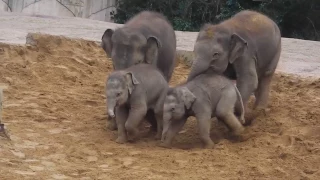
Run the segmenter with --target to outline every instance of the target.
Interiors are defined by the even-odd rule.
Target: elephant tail
[[[245,112],[243,102],[242,97],[236,85],[234,85],[235,87],[236,92],[238,100],[239,100],[241,107],[241,112],[239,122],[240,120],[241,124],[245,124],[245,120],[244,116]]]
[[[277,49],[276,53],[275,53],[273,58],[269,64],[265,72],[265,74],[266,76],[271,75],[274,73],[278,65],[280,59],[282,48],[281,35],[279,30],[278,28],[276,29],[278,36],[276,38],[278,42],[277,43]]]

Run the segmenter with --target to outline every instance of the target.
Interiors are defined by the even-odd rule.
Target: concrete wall
[[[110,14],[115,8],[116,0],[0,0],[0,11],[19,12],[26,14],[35,15],[61,16],[74,17],[79,17],[86,18],[103,21],[112,22]]]

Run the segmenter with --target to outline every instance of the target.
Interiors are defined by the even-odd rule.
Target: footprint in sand
[[[59,180],[69,179],[71,178],[62,174],[55,174],[51,176],[53,178]]]
[[[16,174],[25,175],[30,175],[28,176],[32,175],[36,175],[36,173],[35,172],[27,171],[16,170],[14,171]]]

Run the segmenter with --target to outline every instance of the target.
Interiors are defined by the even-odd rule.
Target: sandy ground
[[[197,130],[195,118],[190,118],[187,124],[175,140],[173,149],[164,149],[157,146],[157,142],[145,132],[149,129],[142,125],[141,132],[144,136],[139,142],[120,145],[115,143],[116,133],[105,130],[106,120],[104,88],[106,79],[112,68],[111,62],[107,59],[104,52],[94,41],[99,41],[106,28],[114,28],[121,25],[79,18],[47,17],[34,17],[18,14],[0,12],[0,42],[5,43],[0,45],[0,82],[9,85],[4,92],[3,122],[11,135],[12,142],[0,137],[0,180],[26,179],[163,179],[320,179],[320,54],[320,42],[307,41],[283,38],[283,50],[276,77],[274,79],[271,92],[269,110],[266,114],[261,113],[251,126],[247,127],[252,137],[245,142],[235,142],[228,138],[228,132],[222,124],[213,119],[211,137],[217,144],[213,150],[202,149]],[[179,50],[192,50],[197,33],[183,32],[176,31]],[[37,32],[86,39],[81,41],[49,36],[36,36],[37,46],[24,46],[28,32]],[[176,68],[170,84],[173,85],[184,81],[190,69],[184,62],[180,62]]]
[[[211,134],[212,139],[217,143],[215,149],[202,149],[198,133],[195,119],[190,118],[186,125],[174,142],[173,149],[164,149],[158,146],[152,136],[147,136],[147,128],[141,126],[141,133],[145,135],[139,142],[120,145],[115,143],[116,133],[105,129],[106,122],[105,99],[104,93],[105,81],[112,68],[111,62],[107,59],[103,51],[95,42],[74,40],[49,36],[35,36],[37,46],[21,46],[4,44],[0,44],[0,82],[10,85],[5,91],[3,121],[11,134],[12,142],[0,137],[0,180],[27,179],[39,180],[47,179],[191,179],[320,179],[320,78],[303,79],[278,72],[273,82],[270,101],[270,111],[259,116],[248,129],[252,136],[245,142],[236,142],[228,139],[228,133],[225,127],[214,119]],[[170,84],[173,85],[185,81],[189,69],[182,61],[176,68]]]
[[[27,32],[39,32],[54,35],[61,35],[72,38],[81,38],[86,40],[101,41],[101,37],[107,28],[113,28],[120,27],[123,25],[106,22],[81,18],[65,17],[43,16],[33,16],[15,13],[4,12],[0,12],[0,42],[15,44],[25,44]],[[320,42],[283,38],[282,41],[282,50],[281,59],[279,63],[278,70],[279,72],[283,72],[300,75],[305,77],[312,76],[320,77]],[[188,32],[176,31],[177,41],[177,49],[184,51],[192,51],[197,36],[197,32]]]

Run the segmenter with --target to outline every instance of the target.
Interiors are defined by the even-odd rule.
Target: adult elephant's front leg
[[[142,104],[132,105],[129,114],[129,116],[125,124],[125,128],[128,134],[128,138],[133,141],[136,140],[139,132],[138,127],[142,120],[143,120],[147,113],[147,109],[146,105]]]
[[[254,60],[251,60],[254,61],[249,63],[250,64],[243,64],[237,65],[240,67],[236,67],[237,75],[237,87],[241,95],[243,102],[246,114],[248,111],[247,104],[250,97],[253,92],[257,89],[258,83],[258,78],[255,65]],[[241,111],[241,106],[239,101],[237,101],[236,110],[236,114],[239,115]]]

